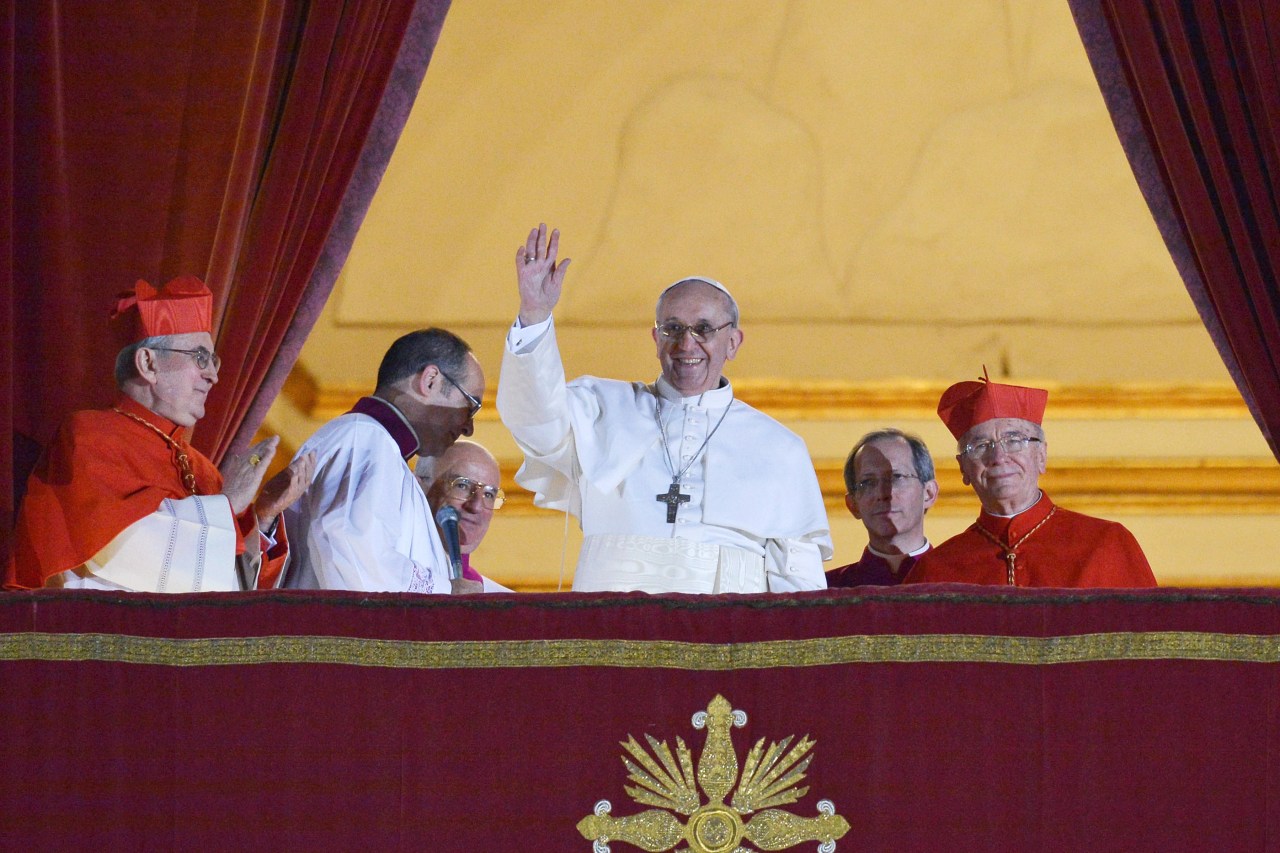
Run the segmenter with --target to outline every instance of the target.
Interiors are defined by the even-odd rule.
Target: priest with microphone
[[[467,343],[449,331],[433,328],[411,332],[393,343],[382,360],[373,393],[357,401],[350,411],[325,425],[303,445],[298,454],[314,453],[316,464],[312,487],[286,512],[298,562],[285,581],[288,587],[444,594],[479,592],[481,585],[453,575],[451,562],[423,490],[407,463],[414,456],[439,456],[461,436],[470,435],[485,389],[484,373]]]

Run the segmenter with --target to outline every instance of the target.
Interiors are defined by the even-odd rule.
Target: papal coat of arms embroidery
[[[622,745],[627,754],[622,757],[632,785],[624,789],[637,804],[656,807],[630,816],[612,817],[612,805],[605,799],[597,803],[593,814],[582,819],[576,826],[582,835],[593,842],[594,853],[610,853],[610,842],[622,842],[647,851],[671,851],[684,841],[692,853],[744,853],[790,849],[807,841],[817,841],[819,853],[831,853],[850,826],[827,799],[817,803],[818,817],[802,817],[776,807],[796,802],[809,791],[800,784],[811,761],[814,744],[806,735],[792,746],[793,736],[766,745],[762,737],[747,755],[740,772],[729,728],[746,725],[746,713],[735,709],[720,694],[692,718],[695,729],[707,729],[706,741],[695,770],[691,750],[677,736],[674,754],[666,742],[647,735],[648,752],[631,735]]]

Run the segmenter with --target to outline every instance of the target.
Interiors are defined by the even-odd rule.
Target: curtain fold
[[[1280,458],[1280,187],[1280,5],[1204,0],[1070,0],[1072,11],[1118,133],[1152,213],[1205,325],[1274,453]]]
[[[0,442],[0,562],[7,558],[9,531],[25,474],[63,416],[76,409],[106,406],[115,394],[111,363],[131,331],[106,319],[111,296],[143,277],[157,284],[183,272],[204,276],[215,294],[215,336],[224,367],[193,442],[217,461],[238,433],[251,435],[287,374],[329,291],[358,225],[413,101],[449,5],[448,0],[351,0],[345,3],[310,3],[303,0],[183,0],[169,3],[135,0],[68,4],[43,0],[5,5],[3,127],[11,142],[0,178],[4,229],[0,244]],[[326,259],[321,280],[312,279],[320,259]],[[393,78],[391,106],[382,107]],[[252,406],[257,422],[245,422]]]
[[[384,3],[349,4],[343,15],[322,14],[313,9],[307,25],[307,38],[298,44],[287,98],[277,125],[277,138],[252,211],[245,245],[241,249],[218,341],[226,377],[203,422],[201,440],[217,459],[233,446],[246,447],[292,367],[333,286],[412,107],[449,6],[448,0],[421,1],[416,4]]]
[[[12,329],[14,324],[14,259],[13,244],[14,222],[15,117],[14,102],[16,89],[15,62],[15,5],[7,0],[0,7],[3,12],[0,22],[0,329]],[[11,393],[17,378],[14,341],[11,335],[0,332],[0,566],[7,560],[12,520],[15,516],[18,492],[14,476],[14,414]]]

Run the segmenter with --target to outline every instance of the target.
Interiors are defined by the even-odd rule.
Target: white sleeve
[[[358,434],[350,441],[338,442],[321,461],[305,499],[309,505],[307,529],[295,531],[294,536],[306,536],[308,559],[318,588],[371,591],[450,593],[447,564],[421,488],[401,458],[384,458],[385,452],[355,444]]]
[[[768,587],[770,592],[793,592],[827,588],[826,579],[824,574],[822,553],[818,543],[799,539],[770,539],[766,544],[766,566]]]
[[[70,588],[92,588],[175,593],[206,591],[235,591],[241,589],[236,563],[237,530],[228,499],[221,494],[164,500],[156,511],[128,526],[81,567],[58,575],[58,584]]]
[[[560,454],[567,442],[572,428],[565,374],[555,333],[547,320],[548,329],[521,353],[508,349],[503,358],[496,401],[500,416],[527,456],[543,457]]]
[[[513,324],[506,339],[506,346],[509,351],[515,354],[523,354],[536,345],[543,336],[552,325],[552,319],[550,315],[545,321],[527,326],[522,325],[518,317]]]
[[[579,473],[568,390],[552,321],[548,319],[542,332],[519,353],[512,349],[510,338],[503,358],[497,394],[497,406],[501,419],[524,454],[525,462],[516,477],[517,483],[539,495],[538,505],[578,513],[581,500],[577,482]],[[531,325],[521,331],[529,332],[539,328]]]

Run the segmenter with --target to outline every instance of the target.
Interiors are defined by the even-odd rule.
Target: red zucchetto
[[[955,438],[960,439],[973,427],[986,421],[999,418],[1015,418],[1041,425],[1048,398],[1047,390],[990,382],[984,366],[984,376],[978,381],[966,381],[957,383],[948,388],[941,397],[937,411],[941,419]]]
[[[134,339],[200,332],[212,332],[212,293],[202,280],[192,275],[185,275],[174,278],[158,290],[140,278],[132,290],[119,293],[111,314],[113,319],[136,306],[138,310],[139,330]]]

